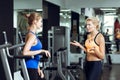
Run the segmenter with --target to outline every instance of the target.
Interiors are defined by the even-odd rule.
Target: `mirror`
[[[79,35],[78,37],[79,33],[79,14],[68,9],[64,10],[61,10],[60,13],[60,26],[65,26],[70,28],[71,29],[70,32],[70,36],[72,42],[74,40],[79,41]],[[70,46],[71,49],[69,50],[73,53],[78,53],[79,51],[79,49],[73,46]]]
[[[79,43],[84,43],[85,39],[84,35],[86,34],[85,25],[85,20],[87,17],[94,16],[98,17],[98,18],[100,21],[100,27],[101,25],[100,29],[100,33],[101,31],[105,36],[105,34],[107,31],[108,30],[109,30],[108,35],[109,35],[109,39],[112,43],[114,40],[114,23],[116,19],[117,18],[120,22],[120,9],[117,7],[99,7],[97,8],[81,8],[79,15],[79,28],[76,30],[78,30],[78,34],[79,38],[77,41],[81,42]],[[72,24],[71,19],[72,15],[71,14],[71,10],[69,9],[65,9],[67,10],[61,10],[60,13],[60,25],[63,26],[71,27],[71,31],[75,28],[72,28]],[[72,53],[76,53],[78,52],[79,54],[79,51],[75,50],[76,51],[71,51]],[[74,19],[73,21],[74,25],[76,22]],[[115,46],[113,43],[111,46]],[[71,50],[74,48],[69,49]],[[72,41],[72,36],[71,39]]]
[[[100,27],[101,25],[100,30],[100,31],[105,37],[106,45],[110,47],[105,47],[107,48],[105,49],[110,48],[107,53],[115,53],[113,52],[117,50],[116,49],[115,46],[116,48],[115,33],[115,22],[117,18],[119,22],[120,20],[120,16],[119,18],[120,10],[118,7],[98,7],[96,8],[81,8],[81,12],[80,15],[81,13],[80,20],[80,27],[79,25],[80,29],[80,37],[82,34],[82,36],[84,35],[86,31],[85,30],[85,24],[84,22],[87,17],[94,16],[98,17],[98,18],[100,22]],[[84,42],[84,41],[80,39],[80,42]],[[106,34],[107,32],[107,36]]]
[[[14,28],[16,28],[16,44],[19,43],[18,34],[19,30],[20,31],[23,37],[24,38],[27,31],[27,26],[28,26],[27,22],[27,18],[31,12],[37,12],[41,14],[42,16],[42,9],[43,11],[42,6],[42,0],[38,0],[36,1],[32,0],[28,2],[27,0],[23,0],[19,1],[20,0],[14,0]],[[42,36],[41,31],[42,33],[42,30],[38,30],[39,35],[37,36]],[[34,4],[36,5],[33,5]]]

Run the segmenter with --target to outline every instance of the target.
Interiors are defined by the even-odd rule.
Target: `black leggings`
[[[100,61],[86,61],[85,68],[85,74],[86,80],[100,80],[100,78],[102,70],[102,62]]]
[[[119,50],[120,39],[116,39],[116,46],[118,52]]]
[[[36,69],[28,69],[28,73],[30,78],[30,80],[44,80],[42,79],[41,79],[38,73],[38,70]]]

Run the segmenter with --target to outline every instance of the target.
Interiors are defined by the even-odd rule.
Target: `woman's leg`
[[[120,40],[116,39],[116,46],[118,52],[119,50],[119,41]]]
[[[85,68],[85,70],[86,80],[99,80],[101,73],[102,69],[102,65],[101,61],[87,61]]]
[[[38,74],[38,70],[36,69],[28,69],[28,73],[30,78],[30,80],[38,80],[39,75]]]
[[[86,61],[84,69],[85,71],[85,80],[89,80],[90,75],[91,71],[91,67],[89,61]]]
[[[96,63],[95,61],[90,75],[90,79],[88,80],[99,80],[101,75],[102,69],[102,63],[100,61],[96,61]]]

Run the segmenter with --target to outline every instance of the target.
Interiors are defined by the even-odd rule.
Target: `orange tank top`
[[[96,43],[96,38],[99,33],[98,32],[94,38],[87,38],[86,42],[85,40],[85,45],[87,52],[94,53],[94,51],[90,50],[94,48],[94,47],[99,50],[99,44]]]
[[[120,29],[116,29],[115,35],[116,39],[120,39]]]

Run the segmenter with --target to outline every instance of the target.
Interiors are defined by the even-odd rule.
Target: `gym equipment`
[[[9,64],[8,59],[7,57],[14,58],[21,59],[20,64],[21,62],[22,71],[24,71],[24,74],[25,80],[29,80],[28,77],[27,72],[25,66],[24,60],[22,59],[27,58],[29,57],[27,56],[13,56],[9,54],[9,51],[5,50],[10,46],[12,45],[8,44],[3,44],[5,45],[0,45],[0,49],[1,57],[4,68],[5,73],[7,80],[13,80],[12,74],[10,68]],[[13,48],[17,47],[22,45],[16,45],[18,46],[14,45],[16,46]],[[13,46],[9,48],[12,49],[13,47]],[[15,80],[15,79],[14,78],[14,80]]]
[[[69,34],[70,30],[69,32],[70,29],[64,26],[52,26],[50,30],[48,32],[48,49],[51,53],[51,59],[48,63],[48,65],[46,62],[46,66],[47,65],[51,68],[51,72],[49,71],[45,71],[46,75],[45,73],[46,77],[47,80],[53,80],[54,76],[56,73],[55,69],[56,70],[57,70],[57,66],[56,65],[57,59],[55,59],[54,53],[57,52],[58,49],[62,47],[67,47],[66,53],[67,52],[69,55],[70,48],[70,44],[69,46],[70,38],[69,40],[70,34],[69,36],[70,32]],[[67,62],[68,60],[68,56],[66,57],[66,63],[70,64]],[[49,79],[49,76],[52,76],[51,79]]]
[[[31,56],[27,56],[17,55],[11,55],[9,52],[9,50],[15,49],[19,49],[18,53],[21,49],[21,47],[25,44],[23,43],[11,46],[9,44],[7,41],[7,39],[6,32],[3,32],[5,40],[5,43],[1,50],[1,54],[2,60],[4,67],[5,72],[6,74],[5,73],[7,80],[13,80],[12,73],[11,73],[8,61],[7,57],[18,59],[20,59],[21,69],[22,69],[25,80],[29,80],[29,77],[27,72],[26,65],[24,59],[25,58],[31,58]],[[15,80],[15,79],[14,78],[14,80]]]
[[[75,66],[69,66],[70,64],[68,55],[70,55],[70,29],[68,27],[62,26],[53,26],[48,32],[48,50],[51,51],[52,55],[51,53],[51,59],[48,64],[46,62],[46,65],[48,65],[45,70],[46,80],[56,80],[56,78],[58,79],[59,77],[59,80],[76,80],[71,72],[72,69],[77,69],[77,67]]]
[[[51,73],[52,77],[51,77],[47,80],[56,80],[56,78],[59,78],[59,80],[68,80],[68,76],[69,76],[71,80],[76,80],[76,79],[71,72],[71,70],[73,70],[77,69],[77,70],[81,68],[78,66],[67,66],[66,63],[66,57],[65,59],[67,52],[66,54],[67,47],[63,47],[59,49],[58,48],[57,52],[54,53],[54,59],[57,61],[55,62],[53,67],[47,67],[46,66],[45,71],[47,70],[52,71],[52,75]]]
[[[58,51],[57,51],[56,55],[57,55],[57,67],[58,68],[57,71],[62,79],[62,80],[67,80],[66,74],[68,74],[70,76],[70,79],[75,80],[74,76],[72,75],[72,73],[70,72],[70,69],[72,69],[72,67],[66,65],[66,63],[65,63],[66,61],[64,61],[64,63],[65,65],[64,65],[65,67],[62,66],[63,62],[62,62],[62,59],[64,59],[63,56],[66,57],[66,52],[64,52],[67,48],[60,48],[60,49],[58,49]],[[66,72],[64,75],[63,71]],[[66,59],[65,59],[66,60]]]
[[[5,48],[11,46],[11,44],[2,44],[4,45],[0,45],[0,54],[2,62],[4,69],[6,77],[7,80],[13,80],[12,77],[11,71],[10,68],[8,61],[6,51],[5,53]],[[8,76],[8,74],[9,74],[9,75]]]
[[[8,58],[8,57],[13,59],[18,60],[18,64],[20,65],[16,66],[19,68],[16,70],[19,70],[14,73],[17,73],[18,71],[18,74],[20,70],[19,69],[23,70],[22,71],[24,80],[30,80],[29,77],[25,62],[25,59],[28,58],[34,58],[34,56],[23,56],[22,54],[18,54],[21,52],[22,48],[22,45],[23,47],[25,43],[23,42],[21,34],[19,32],[19,36],[21,40],[21,43],[19,44],[13,45],[8,43],[6,33],[7,32],[3,31],[5,42],[5,44],[1,45],[0,46],[0,53],[2,61],[4,67],[5,75],[7,79],[5,80],[16,80],[15,78],[16,78],[18,77],[14,76],[14,79],[13,78],[12,73],[10,69]],[[15,54],[16,53],[15,55],[11,55],[10,52],[10,50],[16,50]],[[39,54],[42,55],[45,57],[45,61],[47,61],[47,58],[44,53]],[[43,60],[44,62],[44,59],[40,59]]]

